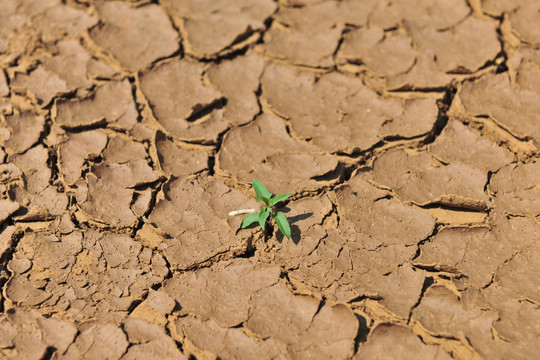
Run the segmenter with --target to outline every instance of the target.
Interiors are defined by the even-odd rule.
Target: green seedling
[[[252,183],[254,189],[257,196],[257,202],[263,201],[264,205],[260,207],[260,211],[249,215],[244,218],[241,227],[243,229],[247,227],[253,223],[258,222],[263,231],[270,214],[275,221],[279,229],[287,238],[291,239],[291,229],[288,220],[282,212],[276,212],[273,207],[277,204],[289,198],[292,194],[288,193],[275,196],[272,197],[272,193],[258,180],[254,179]]]

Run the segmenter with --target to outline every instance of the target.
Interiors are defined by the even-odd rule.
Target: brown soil
[[[13,359],[286,359],[533,359],[540,353],[540,10],[537,0],[158,0],[102,1],[80,0],[0,0],[0,358]],[[292,228],[291,241],[272,228],[265,233],[257,228],[238,231],[243,217],[227,215],[232,210],[258,207],[249,182],[258,178],[274,193],[293,192],[293,197],[283,206]]]

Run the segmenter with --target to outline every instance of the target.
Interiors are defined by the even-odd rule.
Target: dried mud
[[[102,1],[80,0],[16,0],[0,2],[0,358],[4,359],[287,359],[319,358],[352,359],[532,359],[540,353],[540,4],[533,0],[417,0],[158,0]],[[292,239],[286,239],[275,229],[239,229],[242,218],[227,215],[232,210],[258,207],[249,184],[256,177],[275,193],[292,192],[294,196],[283,207],[291,223]]]

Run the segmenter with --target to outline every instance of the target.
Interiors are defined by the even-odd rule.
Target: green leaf
[[[284,235],[288,238],[290,239],[291,237],[291,231],[289,223],[287,219],[283,213],[282,212],[278,212],[275,216],[274,214],[273,217],[277,224],[279,229],[282,233]]]
[[[253,179],[252,184],[255,191],[257,195],[257,201],[261,201],[262,200],[266,202],[264,203],[268,203],[269,199],[271,198],[272,194],[259,180],[255,179]]]
[[[262,206],[261,205],[261,210],[258,215],[259,215],[258,219],[259,223],[263,230],[265,229],[265,224],[267,219],[270,214],[270,212],[271,208],[266,208]]]
[[[250,214],[243,219],[241,227],[243,229],[247,227],[253,223],[258,221],[259,217],[259,213],[254,213]]]
[[[273,206],[278,203],[285,200],[291,196],[293,195],[289,193],[286,194],[284,194],[278,195],[270,199],[269,204],[271,206]]]

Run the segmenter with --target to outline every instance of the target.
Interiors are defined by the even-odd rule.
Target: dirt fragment
[[[0,45],[0,63],[8,64],[22,56],[32,52],[40,42],[53,43],[64,38],[71,38],[76,36],[86,29],[97,23],[97,18],[81,10],[67,6],[60,1],[52,0],[39,4],[35,1],[14,1],[3,4],[0,12],[3,22]]]
[[[64,355],[58,356],[58,359],[66,360],[71,359],[77,359],[82,357],[91,358],[95,358],[120,359],[125,352],[129,344],[123,331],[118,327],[112,324],[103,324],[96,322],[87,322],[79,327],[80,332],[72,345],[68,349]]]
[[[26,111],[19,114],[15,114],[11,116],[6,116],[5,120],[9,131],[12,134],[4,142],[4,147],[7,155],[20,154],[26,151],[35,144],[39,139],[41,134],[44,129],[45,120],[43,116],[35,114],[29,111]]]
[[[186,150],[177,145],[172,141],[167,139],[164,133],[158,131],[155,136],[155,144],[160,167],[167,176],[173,176],[181,178],[191,174],[194,174],[200,172],[208,167],[208,154]]]
[[[194,271],[181,273],[176,275],[165,283],[164,290],[180,304],[182,313],[194,315],[206,319],[212,319],[224,327],[234,327],[248,320],[249,314],[249,308],[248,303],[252,297],[263,289],[273,285],[278,281],[280,272],[279,266],[265,267],[256,266],[253,261],[245,259],[237,259],[209,268],[202,268]]]
[[[55,102],[56,113],[53,117],[55,122],[62,127],[72,129],[103,125],[107,125],[116,129],[131,130],[136,123],[138,115],[132,95],[131,85],[127,79],[121,82],[110,82],[97,88],[94,93],[82,99],[64,100],[60,100]]]
[[[297,141],[290,137],[282,120],[271,115],[261,115],[253,122],[243,127],[235,128],[228,132],[218,155],[217,165],[220,170],[246,183],[250,183],[254,177],[259,179],[277,194],[282,193],[312,190],[325,183],[329,184],[337,182],[343,170],[335,156],[323,153],[316,147],[305,142]],[[250,144],[250,153],[245,151],[245,144]],[[274,146],[276,142],[280,143],[279,147]],[[324,175],[328,175],[326,180]]]
[[[174,324],[177,333],[182,334],[181,341],[188,341],[197,349],[193,352],[209,352],[220,358],[246,358],[269,359],[285,359],[286,347],[280,343],[271,338],[263,340],[247,335],[242,329],[236,328],[223,328],[213,320],[200,320],[194,317],[186,316],[176,320]]]
[[[163,326],[166,324],[167,320],[166,316],[172,312],[176,304],[174,299],[166,293],[162,291],[156,291],[150,290],[146,299],[129,314],[131,318],[144,320],[147,322]]]
[[[345,34],[343,44],[340,55],[344,57],[348,62],[365,64],[366,68],[375,73],[384,76],[392,76],[405,72],[413,66],[416,58],[416,52],[413,48],[412,40],[409,36],[399,33],[390,33],[386,35],[382,28],[376,27],[356,29]]]
[[[71,92],[78,89],[85,89],[93,85],[87,75],[88,67],[91,59],[91,55],[80,44],[77,40],[68,40],[59,42],[51,51],[53,53],[40,60],[41,65],[27,73],[16,73],[12,83],[13,92],[23,93],[27,93],[30,97],[35,98],[35,102],[42,106],[48,105],[54,97]]]
[[[496,285],[491,289],[487,288],[487,296],[496,294],[500,296],[493,297],[495,304],[499,298],[499,302],[505,302],[509,300],[516,301],[530,301],[536,304],[540,298],[540,291],[535,285],[535,270],[539,268],[540,264],[538,258],[540,251],[540,242],[538,240],[539,229],[537,225],[535,230],[532,234],[528,234],[536,237],[528,237],[524,239],[528,242],[534,242],[531,246],[522,248],[521,251],[502,264],[495,274],[493,281]]]
[[[344,216],[350,220],[358,231],[367,237],[363,244],[367,248],[373,249],[382,245],[386,246],[398,244],[411,245],[416,243],[425,238],[432,232],[435,225],[434,219],[428,214],[420,210],[406,206],[390,198],[389,193],[378,189],[367,182],[358,174],[342,187],[338,188],[336,192],[337,203]]]
[[[53,317],[49,318],[44,317],[36,311],[13,310],[5,314],[0,315],[0,344],[0,355],[6,358],[42,359],[50,348],[54,348],[54,352],[60,354],[64,353],[75,337],[77,333],[77,329],[73,323]]]
[[[427,27],[421,27],[413,23],[408,23],[407,26],[411,34],[413,40],[417,47],[427,49],[433,51],[436,56],[436,63],[441,72],[473,72],[477,70],[490,60],[494,59],[501,49],[500,44],[497,38],[496,24],[470,16],[464,21],[445,31],[439,31],[435,29]],[[476,45],[480,42],[484,45],[480,48]]]
[[[434,160],[431,156],[424,152],[410,154],[402,150],[390,150],[374,162],[373,171],[368,174],[367,178],[391,189],[401,198],[406,201],[410,201],[418,205],[439,204],[454,207],[459,207],[478,210],[486,210],[490,205],[490,201],[483,190],[488,176],[480,170],[465,164],[453,163],[445,166]]]
[[[35,99],[36,103],[44,106],[48,105],[55,96],[59,94],[67,93],[68,89],[65,83],[57,74],[51,73],[41,67],[39,67],[28,74],[17,74],[12,83],[14,93],[15,92],[24,92],[20,89],[26,89],[29,96]]]
[[[98,26],[91,29],[89,33],[94,42],[112,54],[120,63],[124,67],[131,71],[136,71],[149,65],[159,58],[167,57],[177,51],[180,40],[178,34],[173,28],[165,12],[159,6],[152,4],[135,8],[120,2],[98,2],[96,6],[101,22]]]
[[[534,45],[540,44],[540,32],[536,26],[531,26],[531,24],[538,24],[540,21],[540,5],[533,1],[523,1],[518,8],[508,14],[511,27],[515,30],[522,41]]]
[[[492,74],[484,76],[480,79],[475,81],[465,82],[457,95],[461,101],[466,111],[473,116],[487,115],[493,117],[496,122],[520,139],[531,139],[537,148],[540,148],[540,123],[536,121],[540,108],[540,94],[512,86],[508,77],[506,74]]]
[[[407,0],[400,0],[396,1],[380,1],[375,11],[371,16],[372,23],[385,29],[397,28],[402,21],[406,21],[421,26],[428,26],[440,30],[444,30],[460,22],[470,13],[470,9],[467,5],[466,1],[460,0],[453,0],[444,2],[440,2],[435,0],[424,0],[416,1],[413,6]]]
[[[264,338],[270,337],[286,344],[291,357],[297,359],[308,357],[326,358],[331,355],[342,359],[353,354],[353,340],[357,333],[358,323],[351,310],[346,306],[339,304],[335,305],[325,304],[319,309],[320,304],[319,300],[308,296],[292,294],[285,285],[280,283],[263,289],[254,295],[250,302],[251,308],[246,327]]]
[[[266,67],[262,80],[263,97],[270,108],[278,114],[288,119],[295,134],[304,139],[308,139],[323,150],[333,153],[352,153],[369,149],[387,136],[413,137],[424,134],[432,128],[437,118],[438,109],[434,99],[412,99],[402,102],[396,98],[386,98],[369,89],[356,79],[336,73],[317,76],[311,72],[295,70],[272,62]]]
[[[187,269],[221,254],[239,254],[245,252],[249,244],[251,236],[249,232],[245,231],[235,234],[241,223],[240,217],[231,218],[227,215],[231,210],[256,207],[256,202],[237,190],[232,190],[220,181],[210,177],[192,180],[174,179],[163,185],[163,198],[159,200],[149,216],[149,221],[156,229],[157,234],[161,234],[162,242],[159,247],[162,251],[173,269]]]
[[[9,85],[8,85],[6,77],[4,72],[2,71],[0,71],[0,97],[5,97],[9,95],[10,91]]]
[[[123,317],[133,301],[140,299],[149,287],[163,280],[165,274],[156,270],[166,266],[157,262],[150,249],[143,247],[128,236],[109,233],[99,233],[93,230],[88,230],[83,233],[75,231],[68,235],[57,235],[46,232],[26,232],[18,244],[12,260],[15,264],[20,259],[29,259],[33,266],[22,274],[16,274],[10,281],[8,298],[15,302],[39,302],[45,311],[54,311],[61,308],[66,311],[66,316],[81,320],[96,319],[104,321],[117,321]]]
[[[202,80],[203,66],[191,60],[183,59],[164,63],[149,71],[144,72],[139,75],[141,89],[148,101],[154,116],[166,132],[176,138],[193,142],[215,142],[219,134],[226,130],[228,126],[222,118],[222,111],[214,111],[209,114],[204,114],[219,102],[223,96],[219,92],[204,85]],[[202,115],[208,115],[196,121],[192,119]]]
[[[451,120],[445,127],[443,131],[429,147],[429,151],[444,161],[449,163],[458,162],[474,166],[485,171],[495,172],[505,165],[509,164],[514,158],[510,152],[503,148],[497,146],[490,141],[471,129],[457,121]]]
[[[174,340],[165,333],[164,329],[157,325],[149,323],[143,320],[128,317],[123,323],[124,329],[127,334],[130,343],[135,345],[130,346],[127,352],[122,358],[124,360],[131,360],[147,358],[182,359],[188,359],[179,350]]]
[[[81,173],[84,169],[83,164],[88,160],[94,159],[100,155],[107,143],[107,136],[102,130],[92,130],[79,133],[69,134],[61,143],[58,150],[59,158],[59,168],[67,185],[74,185],[81,176]]]
[[[11,249],[12,244],[14,236],[17,230],[15,226],[13,225],[8,226],[2,225],[0,228],[0,258],[3,257],[6,252]]]
[[[431,131],[435,125],[438,117],[438,108],[435,99],[430,98],[418,99],[412,98],[405,101],[402,113],[394,119],[386,119],[381,128],[378,134],[382,137],[396,137],[411,138],[424,135]]]
[[[517,215],[539,216],[540,212],[540,187],[538,181],[540,174],[540,161],[534,161],[527,164],[509,164],[492,177],[490,184],[490,189],[494,195],[494,201],[496,205],[508,212]]]
[[[527,59],[523,59],[520,64],[517,70],[516,81],[519,86],[523,89],[531,91],[539,92],[540,86],[540,67],[538,63],[535,63],[531,60]]]
[[[286,240],[275,225],[274,236],[266,241],[266,247],[265,251],[269,257],[279,259],[279,261],[287,263],[287,266],[293,267],[297,266],[304,261],[306,257],[314,251],[326,235],[326,231],[321,225],[325,218],[332,210],[332,204],[326,195],[319,198],[308,198],[299,200],[292,203],[284,210],[291,227],[291,240]]]
[[[4,199],[0,199],[0,225],[11,215],[16,211],[18,210],[20,206],[18,203],[8,200]]]
[[[266,54],[275,59],[284,60],[293,64],[317,68],[329,68],[334,65],[333,55],[337,48],[346,24],[352,24],[356,26],[362,26],[366,24],[370,9],[375,6],[375,1],[366,1],[362,2],[346,1],[341,2],[327,1],[302,7],[280,8],[270,29],[264,34],[264,50]]]
[[[434,237],[420,246],[421,253],[414,263],[459,275],[465,275],[464,279],[459,282],[465,286],[473,286],[477,288],[481,288],[489,284],[495,271],[517,249],[515,244],[507,244],[504,238],[500,238],[485,228],[447,228],[442,230]]]
[[[30,149],[23,154],[12,156],[13,163],[23,172],[24,184],[12,184],[9,191],[11,199],[16,201],[23,206],[17,214],[19,219],[34,220],[44,220],[62,214],[66,208],[68,200],[65,193],[50,184],[51,174],[51,169],[47,167],[47,163],[49,156],[48,151],[41,144]]]
[[[464,345],[469,343],[472,347],[469,354],[469,358],[481,358],[478,354],[489,357],[494,354],[488,349],[499,345],[501,341],[493,338],[491,334],[492,325],[498,318],[497,312],[490,310],[481,310],[468,302],[462,300],[446,287],[442,286],[433,286],[427,290],[423,298],[418,306],[413,312],[412,318],[419,323],[431,333],[439,336],[452,337],[459,339]],[[490,351],[487,353],[483,352],[486,350]]]
[[[186,52],[198,58],[212,58],[223,55],[242,47],[257,40],[256,34],[264,29],[264,21],[275,11],[276,5],[272,0],[221,0],[217,1],[207,0],[202,2],[198,0],[167,0],[163,3],[171,9],[171,14],[182,31],[185,41],[184,45]]]
[[[260,111],[258,101],[256,94],[259,88],[259,80],[263,70],[264,60],[261,56],[255,53],[249,55],[235,58],[234,60],[221,62],[209,68],[207,72],[209,80],[217,87],[227,100],[223,116],[226,121],[232,124],[241,125],[250,122]],[[231,74],[236,75],[231,78]]]
[[[386,80],[386,86],[390,89],[436,89],[446,86],[451,83],[452,76],[446,73],[440,72],[435,61],[436,56],[432,50],[423,49],[419,51],[414,66],[405,73],[400,74],[390,77]]]
[[[437,347],[432,345],[427,345],[409,329],[403,326],[387,324],[380,324],[371,331],[366,344],[362,345],[356,354],[354,359],[377,359],[389,356],[402,359],[416,359],[420,358],[424,359],[443,360],[451,359],[452,357]]]
[[[518,355],[526,358],[532,356],[533,358],[539,350],[539,346],[536,340],[540,334],[538,326],[540,319],[540,312],[537,305],[527,301],[514,302],[507,305],[500,315],[500,319],[494,323],[493,327],[497,334],[501,338],[510,342],[510,344],[518,345],[515,347],[506,343],[493,351],[496,357],[496,350],[500,354],[504,354],[504,356],[514,356]]]

